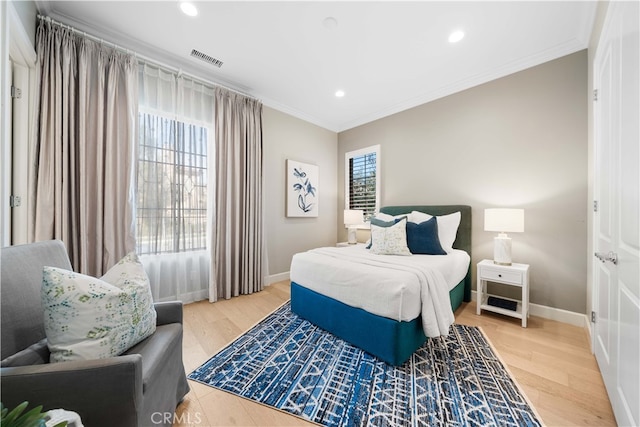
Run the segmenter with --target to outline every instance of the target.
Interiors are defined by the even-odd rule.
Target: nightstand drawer
[[[512,271],[495,270],[487,267],[480,268],[480,276],[481,280],[486,280],[491,281],[512,283],[520,285],[522,282],[522,275],[520,272]]]

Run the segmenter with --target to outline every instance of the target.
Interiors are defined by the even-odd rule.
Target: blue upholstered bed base
[[[400,365],[406,361],[415,350],[425,342],[426,338],[422,329],[421,316],[409,322],[401,322],[372,314],[364,310],[355,308],[306,288],[292,281],[291,286],[291,308],[293,312],[322,328],[370,353],[392,365]],[[463,302],[465,290],[465,284],[463,279],[450,293],[451,305],[454,310]]]
[[[324,329],[393,365],[399,365],[405,362],[414,351],[425,342],[426,338],[422,331],[421,316],[410,322],[400,322],[369,313],[364,310],[351,307],[343,303],[310,290],[292,281],[291,286],[291,303],[292,311]],[[411,205],[409,206],[387,206],[381,208],[381,212],[391,215],[407,214],[415,210],[437,216],[460,212],[461,218],[453,248],[464,250],[471,256],[471,207],[466,205]],[[451,306],[455,311],[462,302],[471,300],[471,271],[469,267],[466,276],[450,293]]]

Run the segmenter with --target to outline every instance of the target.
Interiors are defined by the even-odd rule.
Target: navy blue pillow
[[[445,250],[441,246],[438,235],[438,227],[436,218],[435,216],[428,220],[420,223],[407,222],[406,228],[407,236],[407,246],[412,254],[445,255],[447,254]]]
[[[403,217],[395,218],[390,221],[384,221],[380,219],[374,217],[370,219],[370,224],[385,228],[390,227],[394,225],[403,219],[408,218],[405,216],[401,216]],[[370,249],[372,245],[372,241],[370,241],[368,245],[367,244],[366,249]]]

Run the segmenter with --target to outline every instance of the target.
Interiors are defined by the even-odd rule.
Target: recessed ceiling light
[[[180,2],[180,7],[183,13],[189,16],[193,17],[198,15],[198,11],[194,4],[193,4],[189,2]]]
[[[332,29],[337,27],[339,25],[338,24],[337,20],[333,17],[328,17],[323,20],[323,26],[328,29]]]
[[[335,96],[340,98],[343,97],[344,97],[345,93],[343,90],[339,90],[335,92]]]
[[[460,30],[452,32],[447,40],[451,43],[455,43],[458,42],[464,38],[465,34],[463,31],[458,31]]]

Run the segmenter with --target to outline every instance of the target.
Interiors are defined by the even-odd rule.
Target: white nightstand
[[[477,264],[477,314],[480,315],[482,310],[486,310],[513,317],[522,319],[522,327],[526,327],[529,313],[529,265],[514,263],[509,266],[495,264],[492,260],[483,260]],[[517,302],[517,308],[515,312],[511,310],[489,305],[487,301],[491,295],[487,294],[487,281],[516,286],[521,288],[522,296],[520,301],[507,298],[500,298]]]

